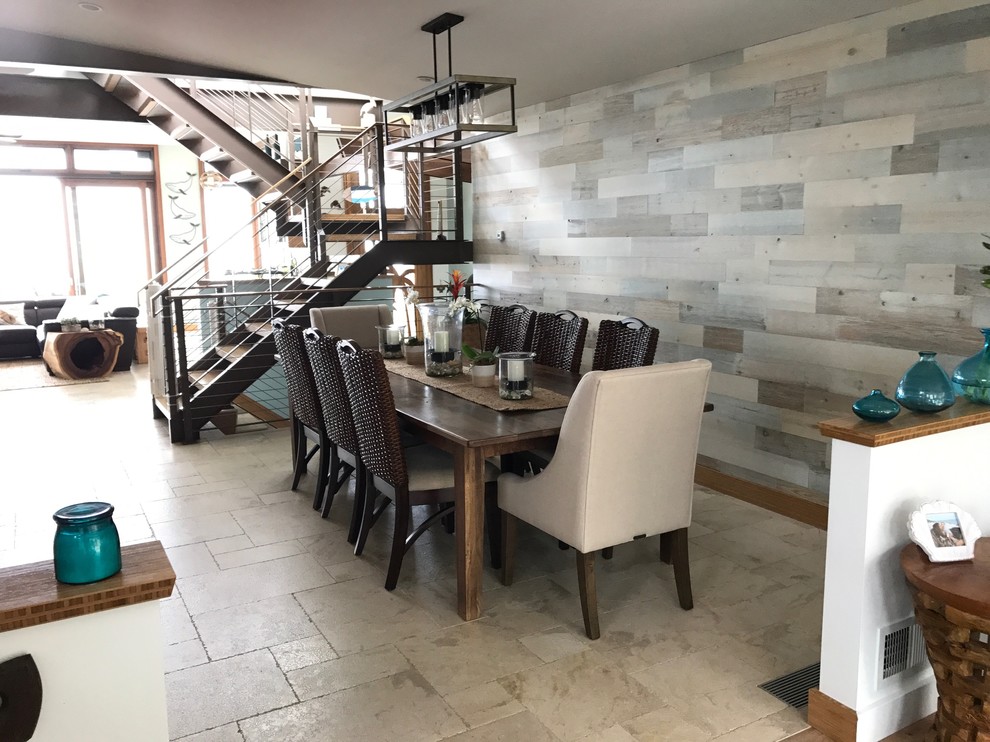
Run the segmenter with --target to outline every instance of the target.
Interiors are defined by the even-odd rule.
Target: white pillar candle
[[[435,351],[444,353],[449,352],[449,331],[435,331],[433,338],[433,346]]]
[[[525,380],[525,366],[526,362],[523,360],[506,360],[506,366],[507,380],[515,382]]]
[[[395,345],[400,343],[401,339],[400,333],[399,329],[395,328],[387,328],[386,331],[386,344],[391,345]]]

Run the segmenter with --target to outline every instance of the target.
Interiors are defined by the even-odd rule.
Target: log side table
[[[123,343],[123,336],[115,331],[109,330],[93,330],[86,329],[75,332],[51,332],[46,335],[43,358],[51,373],[60,378],[75,380],[101,378],[110,374],[116,363],[120,347]]]
[[[927,653],[935,674],[939,698],[935,722],[935,741],[940,742],[955,740],[990,740],[990,579],[990,538],[981,538],[977,543],[973,561],[932,563],[917,545],[909,544],[901,551],[900,562],[912,593],[917,619],[923,630]]]

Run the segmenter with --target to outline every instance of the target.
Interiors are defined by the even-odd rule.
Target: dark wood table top
[[[913,543],[906,545],[900,555],[901,566],[907,579],[915,588],[948,605],[970,614],[986,618],[990,616],[990,538],[985,537],[978,540],[975,546],[974,560],[969,561],[932,563],[922,549]]]
[[[400,416],[414,422],[418,428],[429,430],[446,439],[467,447],[480,447],[555,436],[559,433],[566,408],[538,411],[500,412],[414,380],[391,373],[390,378],[396,409]],[[580,380],[580,375],[536,365],[535,378],[536,386],[570,396]]]
[[[418,428],[427,430],[465,447],[504,446],[517,442],[552,437],[559,434],[566,408],[536,411],[500,412],[396,374],[389,374],[396,408],[400,416],[413,422]],[[581,375],[544,366],[535,365],[535,386],[571,396],[581,379]],[[705,403],[704,411],[713,410],[713,405]]]

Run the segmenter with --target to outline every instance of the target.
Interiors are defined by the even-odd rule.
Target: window
[[[89,171],[96,171],[116,173],[149,173],[153,171],[152,153],[148,150],[118,149],[85,149],[75,148],[74,153],[74,162],[76,170]]]
[[[0,146],[0,170],[64,170],[67,166],[66,154],[63,148],[11,145],[13,146]]]

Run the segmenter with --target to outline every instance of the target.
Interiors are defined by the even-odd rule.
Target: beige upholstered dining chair
[[[366,348],[378,348],[378,337],[376,326],[393,324],[392,310],[387,306],[382,304],[362,305],[338,307],[316,308],[310,310],[311,326],[326,335],[350,339]]]
[[[498,503],[503,512],[503,583],[511,585],[517,517],[576,549],[580,595],[586,633],[591,640],[600,637],[594,570],[594,552],[641,538],[661,534],[660,551],[664,562],[672,558],[680,606],[686,610],[693,608],[688,560],[687,529],[691,521],[694,474],[703,409],[711,367],[709,360],[699,360],[611,371],[591,371],[582,378],[566,410],[555,455],[541,474],[527,478],[503,473],[498,480]]]

